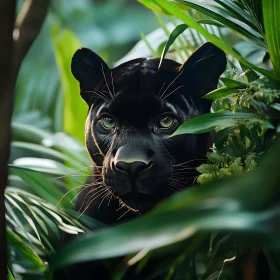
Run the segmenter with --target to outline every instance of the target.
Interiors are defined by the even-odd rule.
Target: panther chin
[[[149,195],[140,193],[136,191],[134,191],[127,194],[120,196],[115,196],[119,201],[120,205],[125,207],[134,212],[140,214],[138,215],[143,214],[147,212],[157,204],[159,202],[155,198]]]

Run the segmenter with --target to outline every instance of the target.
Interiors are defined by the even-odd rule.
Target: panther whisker
[[[58,206],[65,197],[66,196],[71,192],[76,189],[79,188],[83,188],[84,186],[85,185],[81,185],[77,186],[71,189],[64,194],[61,198],[56,205],[57,208]]]
[[[167,82],[163,83],[163,84],[158,94],[157,93],[157,98],[159,98],[159,94],[160,95],[162,90],[166,83]]]
[[[69,173],[69,174],[61,176],[51,177],[51,179],[60,179],[65,178],[69,176],[75,175],[77,175],[73,173]],[[91,166],[84,167],[74,171],[77,172],[78,172],[82,170],[86,169],[90,167],[94,167],[94,165],[89,165]]]
[[[116,94],[114,86],[114,83],[112,71],[111,69],[111,73],[112,87],[114,95],[115,97],[116,95]]]
[[[164,187],[165,186],[160,186],[163,190],[169,192],[167,193],[172,194],[172,192]]]
[[[95,191],[97,192],[95,193],[89,198],[87,204],[93,196],[98,194],[103,193],[101,192],[105,190],[103,189],[104,187],[105,186],[101,185],[100,186],[89,191],[86,195],[81,206],[80,207],[78,211],[78,213],[80,212],[86,202],[86,200],[89,194],[90,194]]]
[[[108,102],[109,101],[111,100],[108,98],[108,92],[104,91],[100,91],[99,89],[91,87],[91,89],[95,91],[105,98],[107,98]]]
[[[92,199],[85,209],[83,211],[78,217],[79,218],[83,215],[90,206],[94,200],[95,200],[106,192],[108,190],[103,190],[103,192],[102,192],[96,196],[96,197]],[[95,195],[94,193],[90,198],[89,200]]]
[[[126,206],[123,202],[118,209],[117,208],[116,212],[120,210],[121,209]]]
[[[104,71],[103,65],[101,62],[101,66],[104,79],[109,92],[112,99],[113,101],[114,97],[111,91],[110,90],[109,86],[108,85]]]
[[[93,93],[97,95],[99,97],[105,101],[110,102],[110,100],[107,95],[107,92],[105,92],[105,94],[101,91],[95,88],[89,88],[89,90],[85,90],[82,92],[89,93]]]
[[[89,187],[96,185],[99,185],[99,183],[92,183],[91,184],[87,184],[83,185],[86,186],[86,187],[79,191],[74,197],[71,201],[72,203],[76,198],[76,197]]]
[[[192,170],[196,169],[196,167],[184,166],[186,167],[182,166],[178,166],[180,167],[175,167],[176,172],[177,171]]]
[[[174,172],[173,177],[173,178],[177,178],[184,177],[184,175],[195,174],[199,173],[198,172],[194,170],[195,171],[178,171]]]
[[[117,220],[119,220],[124,216],[130,211],[132,211],[131,207],[130,209],[129,207],[128,210],[121,215]]]
[[[111,194],[111,195],[108,202],[107,206],[109,206],[111,200],[114,195],[115,191],[111,192],[110,190]]]
[[[182,187],[182,185],[178,183],[179,184],[173,184],[171,183],[167,186],[171,187],[170,186],[178,190],[182,190],[186,188],[184,187]]]
[[[193,170],[178,170],[173,173],[173,177],[178,176],[179,178],[179,176],[183,177],[182,176],[184,177],[184,175],[189,176],[189,174],[196,174],[199,172],[195,170],[195,169]]]
[[[177,192],[177,190],[173,188],[175,187],[173,186],[167,185],[169,186],[165,186],[165,188],[167,188],[173,192],[171,193],[176,192]]]
[[[215,54],[211,54],[213,55],[206,56],[196,61],[192,66],[192,67],[196,64],[208,58],[215,56]],[[209,49],[208,53],[210,51]]]
[[[196,176],[190,177],[184,182],[187,184],[189,180],[194,179],[193,182],[194,183],[198,177],[200,175]]]
[[[169,184],[176,185],[180,185],[183,183],[180,181],[183,181],[187,179],[186,177],[182,177],[184,178],[179,178],[173,181],[169,182]]]
[[[102,94],[99,93],[93,90],[89,91],[83,91],[86,93],[94,93],[96,96],[109,103],[111,101],[109,99]]]
[[[96,187],[95,187],[89,191],[86,195],[84,199],[84,202],[82,203],[85,203],[85,201],[89,194],[95,191],[98,192],[100,191],[101,188],[102,190],[103,184],[100,184],[99,182],[95,184],[91,184],[90,186],[98,186]]]
[[[170,87],[180,76],[184,71],[185,70],[180,71],[179,73],[173,80],[161,95],[159,98],[161,101],[165,93]]]
[[[102,199],[98,207],[98,209],[101,207],[102,203],[106,197],[109,197],[107,196],[111,194],[109,190],[107,188],[107,194],[106,192]]]
[[[179,89],[183,87],[185,87],[185,85],[180,85],[182,86],[179,86],[170,93],[166,95],[166,96],[161,99],[164,100],[172,94]]]
[[[173,167],[177,166],[181,166],[190,162],[196,161],[200,161],[205,160],[207,159],[191,159],[193,160],[189,160],[185,162],[177,164],[171,165]]]
[[[79,195],[85,190],[89,187],[91,186],[88,186],[84,188],[77,193],[71,201],[72,202],[75,200],[78,195]]]
[[[71,201],[72,203],[76,197],[84,190],[91,186],[96,185],[98,184],[96,183],[88,183],[90,184],[85,184],[77,186],[74,187],[65,193],[61,198],[56,205],[57,207],[61,202],[69,193],[78,188],[83,188],[84,186],[84,189],[83,189],[77,193]]]
[[[172,178],[167,178],[173,181],[176,181],[181,179],[185,179],[187,177],[180,175],[182,176],[175,175],[174,177],[174,174]]]

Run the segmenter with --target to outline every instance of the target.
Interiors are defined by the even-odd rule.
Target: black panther
[[[217,88],[218,81],[226,66],[226,58],[224,52],[208,41],[197,49],[183,65],[168,59],[164,59],[159,67],[160,58],[141,58],[129,61],[112,69],[95,53],[88,49],[84,48],[77,50],[72,59],[71,69],[74,76],[80,83],[80,94],[89,106],[85,132],[87,149],[95,167],[92,175],[88,179],[76,202],[76,209],[106,224],[112,224],[132,218],[147,212],[158,203],[175,192],[192,184],[196,175],[195,167],[199,165],[199,160],[203,158],[212,141],[211,134],[185,135],[170,137],[183,122],[196,116],[210,112],[211,102],[200,97]]]

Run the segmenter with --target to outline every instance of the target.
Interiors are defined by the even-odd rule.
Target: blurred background
[[[147,33],[153,30],[158,25],[152,12],[136,1],[130,0],[121,0],[117,1],[111,0],[102,1],[90,0],[61,0],[51,2],[47,16],[39,35],[25,58],[19,73],[16,89],[15,109],[13,118],[16,122],[29,124],[55,132],[63,130],[63,110],[62,106],[63,81],[60,80],[65,73],[66,77],[70,74],[67,68],[70,64],[71,57],[76,49],[81,46],[89,48],[96,52],[111,66],[128,52],[135,44],[140,39],[141,33]],[[20,12],[23,0],[18,1],[18,9]],[[76,111],[77,115],[85,115],[87,111],[83,112]],[[60,68],[65,68],[63,74]],[[79,92],[74,92],[77,96]]]

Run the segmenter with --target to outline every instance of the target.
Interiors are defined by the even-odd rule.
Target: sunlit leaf
[[[266,40],[271,60],[273,64],[275,71],[278,76],[280,75],[280,28],[279,30],[280,22],[280,16],[279,18],[280,10],[280,1],[278,0],[262,0],[263,16],[264,24],[265,28]]]
[[[175,26],[177,27],[173,30],[168,39],[161,55],[161,56],[158,68],[160,68],[162,61],[167,53],[170,47],[174,42],[179,35],[185,31],[188,27],[186,24],[181,24],[177,26]]]
[[[70,69],[71,62],[73,55],[77,49],[81,47],[81,44],[75,35],[68,30],[60,32],[54,26],[52,33],[52,39],[54,47],[57,64],[60,72],[61,80],[63,88],[63,98],[64,104],[63,108],[64,112],[64,131],[74,136],[82,142],[84,142],[84,125],[88,108],[85,102],[80,96],[79,91],[79,87],[78,83],[73,76]]]

